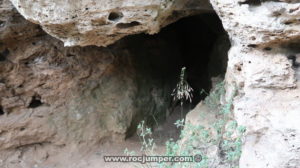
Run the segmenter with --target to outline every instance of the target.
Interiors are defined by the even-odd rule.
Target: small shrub
[[[229,168],[238,168],[238,163],[242,150],[242,141],[246,128],[238,125],[238,123],[234,120],[231,112],[232,108],[233,99],[235,96],[235,91],[227,103],[220,103],[225,94],[224,81],[215,86],[214,91],[213,89],[203,103],[208,106],[208,107],[217,111],[218,119],[211,126],[207,127],[200,124],[196,125],[188,123],[182,118],[178,120],[174,123],[176,127],[181,129],[180,139],[177,142],[171,139],[166,142],[166,156],[186,156],[201,155],[203,159],[199,162],[192,162],[160,163],[140,165],[137,167],[149,167],[172,168],[212,168],[222,164]],[[143,120],[138,126],[138,133],[142,146],[141,151],[147,155],[155,155],[155,145],[154,140],[151,136],[152,134],[151,129],[146,127]],[[193,89],[190,87],[185,79],[185,68],[182,68],[180,76],[180,80],[173,92],[172,95],[174,99],[180,101],[181,108],[184,101],[191,101]],[[209,156],[206,154],[213,152],[209,150],[216,150],[215,158]],[[134,155],[136,152],[129,152],[126,148],[125,153],[129,155]]]

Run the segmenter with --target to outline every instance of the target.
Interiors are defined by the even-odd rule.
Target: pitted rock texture
[[[13,42],[19,40],[27,39],[40,34],[44,32],[41,30],[39,25],[35,25],[27,21],[21,16],[20,15],[14,7],[9,0],[1,0],[0,3],[0,37],[1,41],[5,41],[5,43],[8,43]],[[2,44],[0,47],[3,48]]]
[[[251,46],[260,45],[267,45],[270,43],[278,43],[295,39],[298,39],[300,35],[300,23],[299,19],[300,15],[300,4],[298,0],[293,1],[287,0],[211,0],[212,5],[221,18],[225,29],[227,30],[229,34],[236,44],[242,44]]]
[[[300,1],[278,0],[267,0],[263,1],[249,0],[211,0],[213,7],[219,15],[223,22],[224,28],[228,31],[229,35],[232,40],[232,47],[229,52],[228,57],[228,66],[226,74],[227,92],[228,98],[234,90],[239,91],[233,102],[233,109],[235,118],[239,125],[244,125],[247,129],[239,165],[240,168],[297,168],[300,164],[300,152],[299,148],[300,140],[299,114],[300,108],[298,100],[300,96],[299,87],[300,26],[299,18],[300,16]]]
[[[238,93],[233,102],[234,108],[234,116],[240,125],[246,126],[247,130],[242,151],[242,155],[240,161],[240,168],[264,168],[268,167],[277,168],[297,168],[300,164],[300,150],[299,146],[300,142],[299,117],[299,100],[300,94],[298,78],[294,75],[298,68],[293,67],[293,63],[286,58],[289,54],[282,50],[277,52],[256,50],[248,50],[239,46],[235,46],[230,49],[228,66],[226,78],[228,89],[228,93],[233,90],[237,89]]]
[[[38,26],[28,22],[21,17],[6,0],[0,2],[1,18],[0,27],[1,34],[0,67],[0,149],[10,151],[0,152],[2,167],[12,164],[21,165],[8,155],[13,151],[16,160],[22,160],[22,151],[16,149],[32,150],[37,146],[47,147],[52,144],[59,148],[72,145],[90,147],[105,140],[122,139],[135,121],[145,113],[152,114],[165,108],[165,99],[169,96],[168,87],[158,79],[165,79],[174,69],[164,70],[149,66],[147,71],[145,67],[152,65],[147,58],[155,62],[159,59],[167,61],[163,65],[172,65],[169,61],[175,58],[177,46],[164,45],[162,38],[148,42],[142,38],[127,39],[107,48],[87,47],[81,48],[77,47],[65,48],[62,43],[45,34]],[[299,96],[300,62],[300,29],[299,25],[300,5],[299,0],[211,0],[213,7],[219,15],[231,39],[232,47],[229,53],[226,81],[227,96],[237,89],[233,105],[234,116],[239,125],[244,125],[247,129],[245,136],[242,155],[239,163],[241,168],[298,168],[300,164]],[[125,36],[140,33],[156,33],[164,26],[182,17],[205,11],[211,10],[207,1],[169,1],[149,0],[101,1],[83,0],[79,1],[41,0],[11,0],[19,12],[27,19],[39,25],[48,33],[64,42],[64,46],[87,45],[108,46]],[[41,153],[41,159],[47,158],[49,154]],[[148,72],[149,68],[155,72]]]
[[[108,141],[119,141],[124,139],[128,131],[130,131],[141,118],[154,117],[165,113],[170,97],[172,80],[177,78],[169,74],[179,69],[172,61],[177,62],[179,52],[175,49],[176,43],[167,43],[164,38],[158,37],[147,40],[146,35],[124,39],[108,48],[102,48],[94,46],[84,47],[64,47],[63,43],[43,32],[40,26],[26,21],[13,7],[9,1],[0,1],[1,21],[0,34],[0,167],[19,167],[34,160],[29,158],[31,154],[25,155],[24,152],[33,150],[42,153],[33,155],[38,161],[45,160],[52,155],[56,155],[58,149],[65,150],[67,154],[76,149],[83,149],[88,150],[101,143]],[[160,66],[154,63],[159,59],[164,66]],[[48,153],[42,150],[35,150],[37,148],[44,148]],[[28,163],[27,167],[31,167],[35,164]],[[140,47],[135,47],[137,43]]]
[[[112,0],[102,0],[98,1],[90,0],[63,1],[59,0],[11,0],[20,13],[27,19],[35,23],[40,24],[45,31],[51,35],[63,41],[65,46],[73,46],[77,45],[84,46],[90,45],[105,46],[111,44],[125,36],[133,34],[142,33],[154,34],[158,32],[162,27],[179,19],[179,18],[203,11],[213,10],[212,9],[208,1],[191,1],[181,0],[177,1],[171,0]]]

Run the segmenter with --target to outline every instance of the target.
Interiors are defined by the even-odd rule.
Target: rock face
[[[63,42],[65,46],[88,45],[107,46],[128,35],[140,33],[154,34],[163,27],[185,16],[211,10],[208,1],[162,0],[103,0],[99,1],[85,0],[70,1],[52,0],[10,0],[24,17],[37,25],[24,20],[7,0],[1,0],[0,5],[0,134],[0,167],[5,167],[15,163],[19,167],[18,159],[22,158],[23,151],[32,152],[26,147],[39,145],[45,147],[50,144],[58,148],[75,145],[90,146],[108,140],[124,139],[125,135],[144,114],[155,115],[166,109],[166,101],[170,90],[168,81],[172,81],[169,75],[176,67],[172,67],[170,60],[174,60],[178,52],[176,45],[168,46],[163,39],[153,39],[148,43],[142,38],[124,39],[107,48],[89,47],[79,47],[65,48],[61,42],[44,33],[42,29]],[[298,0],[211,0],[212,5],[222,20],[224,27],[228,32],[231,39],[232,46],[228,56],[228,65],[226,75],[226,87],[228,96],[236,89],[237,93],[233,103],[233,114],[239,125],[247,127],[240,163],[240,168],[298,168],[300,164],[300,129],[299,125],[300,97],[300,46],[300,4]],[[160,69],[153,64],[157,60],[166,65],[165,69]],[[48,154],[42,153],[41,158],[47,158]],[[25,149],[17,152],[12,149]]]
[[[186,119],[185,131],[187,135],[180,141],[182,148],[186,149],[190,153],[193,155],[200,153],[207,158],[207,165],[212,168],[225,168],[230,167],[230,165],[222,163],[223,159],[220,154],[222,152],[220,149],[220,142],[216,140],[218,135],[214,126],[219,120],[220,116],[219,118],[218,113],[220,112],[215,109],[210,108],[202,102],[201,102],[191,111],[187,114]],[[203,134],[204,132],[209,134],[209,138],[206,138],[199,136],[193,140],[190,140],[190,137],[194,134]],[[189,150],[189,146],[192,146],[192,149]],[[211,141],[217,141],[212,143]]]
[[[27,1],[19,0],[11,0],[20,13],[27,19],[35,23],[40,24],[45,31],[51,35],[63,41],[65,46],[73,46],[77,45],[84,46],[90,45],[105,46],[111,44],[125,36],[140,33],[146,33],[153,34],[158,32],[160,28],[179,19],[180,18],[201,11],[212,10],[208,1],[191,1],[181,0],[177,1],[169,0],[117,0],[113,1],[109,0],[103,0],[99,1],[89,0],[64,1],[58,0],[31,0]]]
[[[48,158],[53,148],[47,147],[50,145],[62,150],[73,145],[89,150],[93,145],[112,140],[117,141],[123,140],[126,135],[140,118],[155,117],[163,114],[168,106],[171,90],[171,84],[176,77],[169,74],[175,70],[179,69],[176,64],[179,52],[175,48],[173,43],[167,43],[163,37],[156,37],[146,41],[146,36],[127,38],[108,48],[90,47],[64,47],[63,43],[44,33],[39,26],[26,21],[13,7],[9,1],[0,1],[0,17],[1,23],[0,34],[0,167],[20,167],[22,160],[30,160],[29,156],[38,145],[42,153],[39,160]],[[154,64],[158,59],[164,66]]]
[[[300,5],[299,1],[295,1],[281,0],[277,1],[225,0],[211,0],[213,6],[223,21],[224,27],[228,31],[232,41],[232,47],[229,53],[229,60],[226,78],[227,86],[227,94],[231,93],[233,89],[238,89],[238,94],[233,104],[235,117],[239,124],[247,127],[246,135],[240,161],[240,168],[297,168],[300,164],[300,140],[299,113],[300,109],[299,98],[300,97],[299,80],[300,26],[299,18],[300,16]]]
[[[228,32],[234,43],[238,44],[253,45],[267,45],[273,43],[279,43],[284,41],[288,41],[299,38],[299,2],[290,0],[237,0],[233,1],[229,0],[211,0],[212,5],[221,18],[223,22],[224,27]]]

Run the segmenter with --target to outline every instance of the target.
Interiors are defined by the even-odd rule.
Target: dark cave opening
[[[6,58],[9,54],[9,50],[7,49],[3,50],[5,51],[0,52],[0,62],[2,62],[6,60]]]
[[[0,115],[4,115],[5,113],[2,106],[0,106]]]
[[[33,96],[31,101],[28,107],[29,108],[36,108],[42,105],[43,104],[40,99],[40,96]]]
[[[197,104],[207,96],[206,94],[201,94],[203,89],[207,94],[211,88],[211,78],[215,76],[219,76],[223,77],[225,73],[227,65],[227,52],[230,47],[230,42],[226,33],[222,26],[222,24],[218,17],[215,13],[208,13],[204,14],[195,16],[182,19],[175,23],[163,29],[162,33],[169,31],[175,31],[177,36],[177,41],[179,45],[180,56],[181,61],[180,66],[187,68],[187,82],[190,84],[194,91],[193,93],[194,97],[192,101],[193,106],[197,105]],[[217,51],[221,47],[226,51]]]
[[[184,106],[187,106],[185,114],[193,108],[202,100],[207,96],[212,86],[212,78],[217,77],[224,78],[227,66],[227,53],[230,47],[230,41],[228,36],[222,25],[220,20],[216,13],[212,12],[184,18],[162,29],[158,34],[152,35],[141,34],[128,37],[125,38],[127,44],[124,48],[128,49],[134,56],[136,69],[140,72],[139,85],[144,87],[139,94],[153,94],[156,88],[149,86],[149,92],[145,93],[142,92],[149,83],[157,83],[165,91],[159,95],[165,98],[164,103],[169,105],[169,110],[172,114],[174,109],[179,106],[178,102],[172,100],[171,95],[172,91],[175,87],[179,79],[180,72],[182,67],[186,67],[186,80],[193,89],[193,98],[191,103],[186,102]],[[168,118],[168,114],[159,112],[159,106],[152,109],[146,109],[138,115],[133,121],[128,133],[128,137],[134,132],[138,123],[142,120],[148,120],[148,124],[152,125],[158,121],[165,122]],[[149,100],[140,100],[143,101],[151,101]]]
[[[162,78],[178,80],[181,68],[185,66],[187,70],[186,75],[188,82],[194,90],[194,96],[192,104],[195,105],[205,98],[206,94],[200,94],[202,89],[208,93],[211,88],[211,78],[217,76],[224,77],[227,66],[227,53],[230,47],[230,43],[229,38],[226,32],[223,28],[221,21],[216,13],[206,13],[204,14],[184,18],[164,28],[157,35],[136,35],[128,38],[133,44],[128,47],[131,51],[137,55],[136,58],[138,64],[143,64],[137,68],[142,71],[146,69],[151,69],[153,75],[157,78],[163,79]],[[174,82],[172,87],[175,87]]]

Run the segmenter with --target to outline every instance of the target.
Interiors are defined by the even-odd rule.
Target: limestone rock
[[[296,0],[263,1],[245,0],[211,0],[213,7],[222,19],[224,27],[227,30],[232,41],[232,48],[230,48],[228,66],[226,75],[227,89],[227,94],[230,95],[233,90],[237,90],[238,94],[233,103],[235,119],[237,120],[238,124],[246,126],[247,130],[239,166],[242,168],[264,168],[268,167],[277,168],[297,168],[300,164],[300,153],[299,148],[300,140],[298,137],[300,132],[299,121],[299,99],[300,95],[299,88],[299,79],[297,75],[299,71],[298,61],[300,36],[300,2]]]
[[[300,142],[299,138],[300,133],[299,128],[299,113],[300,107],[299,101],[300,89],[290,90],[279,90],[275,92],[273,90],[255,89],[250,89],[246,91],[244,96],[236,100],[235,105],[235,115],[239,123],[247,127],[247,134],[240,161],[240,167],[245,168],[250,168],[254,167],[261,168],[269,167],[276,168],[295,168],[299,167],[300,161]]]
[[[240,161],[240,168],[250,168],[254,167],[261,168],[269,167],[280,168],[296,168],[299,164],[300,151],[297,149],[300,143],[300,139],[295,137],[299,136],[299,115],[296,111],[300,110],[298,100],[300,95],[299,88],[299,82],[296,81],[294,69],[288,60],[285,52],[268,52],[256,50],[245,52],[238,46],[234,46],[229,53],[229,60],[226,79],[228,83],[228,91],[234,89],[238,89],[238,94],[233,103],[235,118],[240,125],[246,126],[247,131]]]
[[[62,1],[60,0],[31,0],[27,1],[19,0],[11,0],[20,13],[27,19],[42,26],[45,31],[51,35],[63,41],[66,46],[73,46],[77,45],[84,46],[90,45],[105,46],[111,44],[125,36],[140,33],[146,33],[153,34],[158,32],[160,28],[179,19],[179,18],[202,11],[212,10],[211,9],[209,2],[205,0],[203,1],[191,1],[181,0],[177,1],[169,0],[113,0],[115,1],[107,0],[96,1],[90,0]]]
[[[299,1],[293,1],[283,0],[279,1],[273,0],[269,1],[261,0],[211,0],[212,5],[221,18],[223,23],[224,27],[228,32],[233,41],[234,44],[241,44],[253,46],[258,45],[265,45],[269,43],[276,43],[284,41],[291,40],[299,38],[300,34],[300,24],[299,20],[300,14]]]
[[[167,103],[170,98],[172,79],[178,79],[168,74],[179,68],[171,61],[177,62],[178,53],[171,44],[165,42],[163,38],[156,37],[146,41],[144,35],[125,39],[107,48],[102,48],[94,46],[84,47],[64,47],[63,43],[44,33],[38,26],[27,21],[13,9],[9,1],[0,1],[1,20],[3,21],[0,38],[0,153],[0,167],[7,167],[11,159],[16,167],[20,167],[20,163],[14,160],[15,156],[17,160],[27,160],[22,157],[24,150],[31,150],[31,147],[46,148],[48,150],[72,148],[88,150],[94,147],[94,145],[108,141],[119,141],[124,139],[126,135],[142,117],[145,118],[163,114],[167,107]],[[153,63],[159,59],[168,66],[159,66]],[[44,152],[42,157],[49,157]],[[140,47],[135,47],[138,43]],[[66,149],[66,153],[71,152]]]
[[[90,0],[63,1],[59,0],[11,0],[19,12],[28,20],[39,25],[28,22],[21,17],[7,0],[1,0],[0,6],[0,150],[24,149],[29,146],[42,146],[48,149],[49,144],[60,148],[73,145],[88,147],[106,140],[116,140],[123,139],[125,135],[143,115],[162,111],[166,108],[164,103],[169,95],[169,85],[163,82],[174,69],[158,69],[147,61],[165,60],[164,65],[172,65],[169,61],[176,58],[176,47],[164,45],[164,39],[157,39],[148,43],[142,38],[125,39],[107,48],[89,47],[77,47],[65,48],[63,44],[44,33],[39,26],[49,34],[63,41],[65,46],[88,45],[107,46],[126,36],[139,33],[154,34],[166,25],[175,21],[182,17],[205,11],[211,11],[208,1],[130,0],[102,0],[97,2]],[[228,55],[228,65],[226,75],[226,84],[227,98],[237,89],[237,95],[233,102],[234,120],[247,128],[240,164],[240,168],[298,168],[300,164],[299,98],[300,94],[299,86],[300,74],[299,62],[300,54],[300,1],[294,0],[211,0],[212,5],[222,20],[224,27],[228,32],[231,40],[232,47]],[[200,105],[196,109],[204,111],[210,120],[199,119],[195,121],[205,123],[215,119],[214,115]],[[22,152],[18,150],[7,160],[18,160]],[[0,152],[1,158],[9,158],[10,152]],[[0,161],[0,167],[5,167],[7,163]],[[40,158],[45,158],[48,154],[42,153]],[[222,62],[220,67],[226,64]]]
[[[41,34],[42,32],[38,25],[33,24],[27,21],[21,16],[10,2],[9,0],[2,0],[4,1],[0,1],[0,37],[1,41],[6,41],[4,42],[9,43],[11,41],[29,38],[36,35]]]

